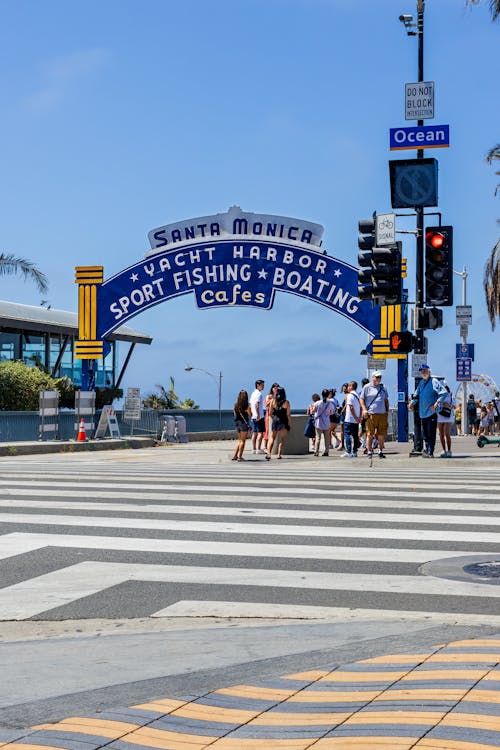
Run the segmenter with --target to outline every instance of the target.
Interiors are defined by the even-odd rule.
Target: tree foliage
[[[48,281],[46,276],[30,261],[21,257],[16,257],[11,254],[0,253],[0,275],[15,275],[19,273],[26,279],[34,281],[40,293],[44,293],[48,291]]]
[[[143,400],[143,407],[153,409],[199,409],[199,405],[195,404],[194,400],[190,398],[186,398],[182,402],[175,392],[175,385],[173,377],[170,375],[170,382],[168,390],[165,386],[158,384],[154,387],[158,390],[145,396]]]
[[[496,21],[500,16],[500,0],[489,0],[489,7],[491,15],[493,21]],[[481,4],[482,0],[466,0],[466,4],[475,5]]]
[[[68,378],[54,378],[37,367],[30,367],[19,361],[0,362],[0,410],[19,411],[37,411],[39,407],[39,393],[43,390],[58,390],[62,395],[72,390],[72,385]]]

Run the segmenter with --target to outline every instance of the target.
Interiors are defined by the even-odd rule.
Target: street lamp
[[[217,382],[218,386],[218,403],[219,425],[219,430],[222,430],[222,422],[221,403],[222,381],[222,373],[223,372],[219,371],[218,376],[212,373],[201,368],[186,365],[184,368],[185,371],[189,372],[193,370],[201,371],[211,377]]]

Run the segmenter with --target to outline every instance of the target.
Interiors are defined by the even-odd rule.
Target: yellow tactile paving
[[[485,744],[455,740],[431,739],[433,738],[426,739],[422,739],[414,745],[415,750],[491,750],[495,747],[490,744]]]
[[[364,736],[362,737],[333,737],[320,739],[310,750],[372,750],[373,747],[377,750],[411,750],[419,737],[405,737],[389,736],[385,737],[377,736]]]
[[[373,691],[322,691],[303,691],[290,697],[286,702],[315,703],[332,703],[355,702],[367,702],[372,700],[380,694],[381,690]]]
[[[246,698],[268,700],[274,700],[279,701],[284,700],[294,694],[297,690],[289,690],[266,688],[255,686],[249,686],[239,685],[228,688],[225,688],[214,691],[215,694]]]
[[[500,671],[496,670],[498,671],[490,672],[484,676],[484,681],[500,681]]]
[[[488,673],[488,669],[474,670],[467,670],[447,669],[441,670],[438,669],[434,670],[418,670],[407,673],[401,678],[401,682],[408,681],[427,681],[450,680],[477,680],[482,678]]]
[[[320,678],[329,674],[333,670],[313,670],[309,671],[303,672],[284,676],[283,679],[298,680],[309,680],[314,681]]]
[[[171,712],[179,708],[184,705],[186,705],[187,701],[180,701],[172,699],[160,699],[151,702],[140,704],[133,705],[131,708],[141,709],[155,711],[160,711],[166,714]]]
[[[140,725],[130,723],[90,718],[80,718],[77,717],[65,719],[57,723],[39,725],[33,729],[70,732],[94,735],[113,739],[117,739],[128,733],[140,728]]]
[[[281,726],[285,727],[296,726],[332,726],[337,724],[343,722],[352,715],[352,711],[343,713],[328,713],[324,712],[318,713],[310,712],[301,712],[297,713],[273,711],[271,712],[265,712],[250,722],[248,726],[256,725],[261,726]]]
[[[424,661],[427,663],[439,662],[444,663],[448,662],[453,663],[471,663],[492,662],[496,663],[500,662],[500,652],[480,652],[476,653],[441,653],[432,655]]]
[[[406,711],[403,709],[399,711],[374,711],[358,712],[352,715],[345,723],[345,725],[360,724],[376,725],[383,724],[437,724],[445,715],[446,711]]]
[[[212,743],[218,738],[214,736],[194,735],[186,733],[155,729],[143,727],[121,738],[123,742],[157,748],[164,750],[203,750],[208,744]]]
[[[357,663],[362,664],[416,664],[427,660],[433,653],[426,653],[424,654],[404,654],[381,656],[358,661]]]
[[[382,671],[372,672],[342,671],[338,670],[329,674],[328,676],[317,680],[317,683],[340,682],[354,683],[367,682],[380,682],[395,681],[400,679],[407,674],[407,670],[403,671]]]
[[[469,698],[468,688],[439,689],[431,688],[401,689],[394,688],[394,689],[384,691],[374,698],[374,702],[383,701],[408,700],[408,701],[431,700],[435,700],[458,701],[467,695],[467,701]]]
[[[467,693],[467,701],[479,702],[492,703],[500,703],[500,691],[489,690],[473,689]]]
[[[189,703],[174,712],[170,715],[200,720],[236,724],[244,724],[250,721],[260,713],[260,710],[253,711],[233,709],[221,707],[206,705],[198,703]]]
[[[464,640],[451,642],[445,645],[446,648],[460,648],[465,647],[480,648],[485,646],[489,648],[500,647],[500,639],[476,639],[478,640],[470,639]]]
[[[458,711],[454,711],[446,716],[441,723],[442,726],[466,727],[470,728],[495,731],[500,731],[500,716],[493,716],[485,714],[473,714],[461,713]]]
[[[210,746],[210,750],[214,748],[217,750],[308,750],[314,742],[316,738],[312,737],[308,738],[292,739],[253,739],[224,737],[217,740],[214,744]]]

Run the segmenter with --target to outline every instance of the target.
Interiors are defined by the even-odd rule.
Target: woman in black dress
[[[287,431],[290,431],[290,405],[286,397],[286,393],[283,387],[277,388],[275,396],[269,405],[269,409],[271,424],[271,436],[267,443],[266,460],[270,460],[273,447],[276,440],[278,438],[277,460],[282,458],[282,453]]]
[[[233,411],[238,440],[232,460],[240,462],[246,460],[242,457],[247,438],[251,431],[251,410],[249,405],[248,394],[246,390],[241,390],[238,395],[236,403],[234,405]]]

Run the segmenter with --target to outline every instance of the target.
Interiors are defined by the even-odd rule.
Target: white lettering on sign
[[[396,143],[400,144],[413,143],[417,142],[422,143],[439,143],[446,142],[446,134],[444,130],[429,131],[425,132],[423,131],[409,132],[403,129],[395,130],[394,139]]]

